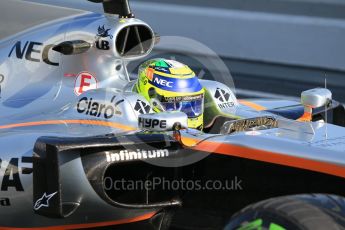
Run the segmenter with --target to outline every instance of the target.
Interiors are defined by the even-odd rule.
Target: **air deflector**
[[[88,0],[88,1],[96,3],[101,3],[103,4],[104,12],[110,14],[118,14],[120,18],[121,17],[129,18],[133,18],[134,16],[131,11],[128,0]]]

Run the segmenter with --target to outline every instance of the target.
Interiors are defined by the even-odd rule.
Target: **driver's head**
[[[137,92],[144,96],[151,104],[155,112],[168,111],[180,111],[186,113],[188,117],[188,127],[193,128],[202,129],[203,125],[204,87],[203,88],[194,72],[187,66],[179,62],[173,60],[159,59],[152,59],[140,65],[138,75],[138,80],[136,87]]]

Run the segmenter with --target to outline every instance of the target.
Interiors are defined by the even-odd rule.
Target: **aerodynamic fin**
[[[110,14],[117,14],[122,18],[133,18],[134,16],[134,15],[131,11],[128,0],[88,0],[88,1],[96,3],[103,3],[104,12]]]

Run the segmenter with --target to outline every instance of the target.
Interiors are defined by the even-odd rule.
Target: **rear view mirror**
[[[325,88],[314,88],[316,89],[312,89],[305,91],[304,90],[301,94],[301,103],[306,107],[312,108],[316,108],[324,106],[329,102],[332,100],[332,95],[331,91]]]

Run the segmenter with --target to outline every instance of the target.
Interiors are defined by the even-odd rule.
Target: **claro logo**
[[[112,153],[106,152],[106,158],[107,162],[117,162],[135,160],[149,159],[160,158],[168,157],[170,152],[166,149],[148,150],[143,150],[137,149],[137,151],[134,151],[122,150],[118,152]]]
[[[118,107],[118,105],[125,101],[123,99],[118,101],[114,103],[116,96],[113,96],[111,100],[110,99],[111,104],[105,104],[95,101],[93,101],[93,98],[82,97],[79,101],[77,105],[77,112],[80,113],[91,116],[96,117],[102,117],[106,119],[110,119],[116,115],[121,115],[122,113]]]

